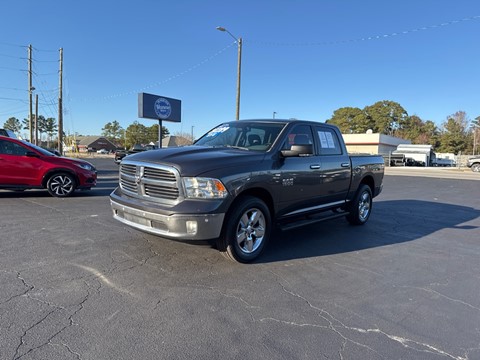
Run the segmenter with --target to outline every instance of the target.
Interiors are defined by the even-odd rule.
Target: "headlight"
[[[183,178],[183,182],[187,198],[204,199],[218,199],[225,198],[228,194],[227,190],[221,181],[217,179],[212,178],[190,177]]]
[[[95,171],[95,168],[91,165],[87,163],[75,163],[75,165],[79,167],[88,171]]]

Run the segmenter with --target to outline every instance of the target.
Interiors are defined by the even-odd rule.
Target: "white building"
[[[350,153],[377,154],[388,155],[397,149],[397,146],[401,144],[407,144],[412,143],[408,140],[407,140],[379,133],[373,133],[370,131],[364,134],[342,134],[348,151]]]
[[[400,144],[397,148],[392,154],[396,155],[399,154],[404,155],[408,166],[409,163],[416,166],[431,166],[435,159],[435,154],[433,151],[433,145],[406,144]]]

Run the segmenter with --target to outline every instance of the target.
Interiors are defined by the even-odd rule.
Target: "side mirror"
[[[39,157],[38,154],[32,151],[27,151],[25,155],[28,157]]]
[[[292,145],[290,150],[281,150],[281,153],[283,157],[292,157],[309,156],[313,155],[313,146],[312,144],[308,144],[306,145]]]

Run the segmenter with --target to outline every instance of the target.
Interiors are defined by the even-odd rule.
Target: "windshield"
[[[195,145],[218,147],[232,147],[258,151],[267,151],[271,146],[285,125],[284,123],[252,122],[240,121],[221,124],[210,131],[198,140]]]
[[[49,156],[58,156],[53,153],[45,149],[35,145],[26,141],[23,142],[27,144],[29,144],[28,145],[44,155]]]

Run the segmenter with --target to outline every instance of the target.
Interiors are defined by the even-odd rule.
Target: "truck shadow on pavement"
[[[358,251],[378,247],[418,240],[443,229],[455,229],[462,231],[478,232],[478,226],[464,224],[467,222],[476,219],[480,216],[480,210],[469,207],[442,203],[413,200],[398,200],[394,201],[379,201],[374,203],[373,211],[368,223],[363,226],[351,226],[343,218],[282,232],[283,231],[275,231],[268,246],[263,254],[255,263],[265,263],[308,258]],[[471,234],[471,239],[476,234]]]

